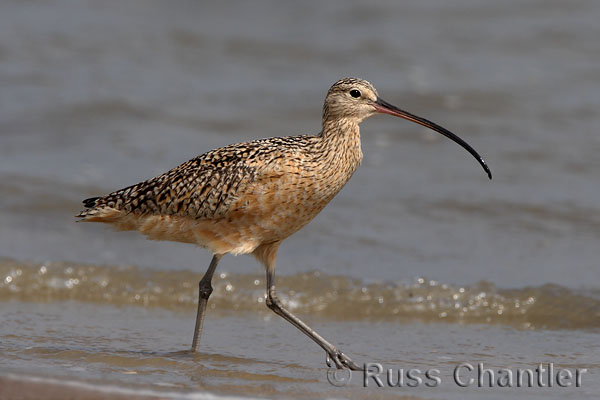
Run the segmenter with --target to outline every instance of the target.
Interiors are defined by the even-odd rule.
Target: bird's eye
[[[361,96],[361,92],[359,90],[355,89],[354,89],[349,92],[349,93],[351,96],[355,98],[359,98]]]

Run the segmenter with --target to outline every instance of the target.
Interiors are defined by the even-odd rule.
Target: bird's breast
[[[236,199],[227,218],[230,222],[237,225],[239,230],[243,230],[248,236],[259,237],[261,242],[282,240],[294,233],[310,222],[332,199],[345,185],[359,165],[362,153],[350,161],[342,162],[317,160],[284,164],[270,173],[266,173],[249,186],[245,194]]]

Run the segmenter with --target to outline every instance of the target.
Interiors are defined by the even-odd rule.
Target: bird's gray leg
[[[289,322],[309,337],[325,350],[327,355],[326,361],[328,366],[332,366],[331,361],[335,363],[336,367],[340,369],[347,368],[354,370],[363,370],[347,356],[326,340],[315,331],[284,307],[275,292],[274,275],[273,268],[267,268],[267,296],[266,305],[277,314]]]
[[[196,320],[194,334],[191,351],[196,352],[198,347],[201,334],[202,331],[205,312],[208,300],[213,290],[211,284],[212,278],[218,263],[222,256],[219,254],[215,254],[212,259],[209,267],[205,274],[199,283],[199,296]]]

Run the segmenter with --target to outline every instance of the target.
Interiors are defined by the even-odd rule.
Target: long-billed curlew
[[[336,82],[328,91],[323,107],[322,130],[320,134],[269,138],[231,145],[207,152],[159,176],[101,197],[90,198],[83,201],[85,208],[78,216],[84,221],[109,223],[120,230],[137,230],[151,239],[192,243],[208,249],[214,254],[209,267],[199,284],[199,298],[192,350],[196,351],[201,333],[208,299],[212,291],[211,280],[220,259],[225,253],[254,255],[266,268],[267,288],[267,306],[307,335],[326,351],[326,363],[331,366],[331,360],[339,368],[361,369],[351,359],[285,308],[276,295],[274,279],[275,260],[280,243],[311,221],[346,184],[362,160],[359,123],[377,113],[384,113],[407,119],[434,130],[458,143],[476,158],[491,179],[491,172],[483,159],[471,146],[449,131],[427,120],[404,111],[380,99],[376,90],[368,81],[353,78],[345,78]]]

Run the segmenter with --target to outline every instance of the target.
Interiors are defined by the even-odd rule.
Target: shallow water
[[[504,398],[508,394],[534,398],[597,397],[600,356],[597,345],[600,322],[600,272],[597,246],[600,234],[598,169],[600,86],[600,5],[595,1],[479,3],[468,0],[403,2],[309,2],[293,6],[272,2],[202,4],[191,0],[174,5],[156,1],[8,1],[0,3],[0,321],[0,376],[37,377],[109,387],[148,388],[182,394],[315,398],[330,397],[416,396],[426,398]],[[468,153],[439,135],[391,117],[376,117],[362,124],[363,164],[345,188],[314,221],[281,245],[276,278],[285,303],[359,362],[379,362],[388,367],[439,368],[444,377],[439,388],[364,389],[356,375],[346,389],[328,385],[323,351],[264,307],[264,271],[249,257],[225,257],[219,266],[200,355],[185,354],[191,339],[198,280],[210,261],[209,253],[189,245],[148,241],[134,233],[118,233],[99,225],[73,223],[82,198],[100,195],[156,175],[196,155],[225,144],[262,137],[318,132],[322,100],[329,85],[344,75],[370,79],[385,100],[443,125],[467,140],[489,163],[495,178],[491,183]],[[540,363],[589,370],[581,388],[482,389],[458,387],[450,378],[457,363],[482,361],[496,368],[533,368]]]
[[[195,393],[209,392],[225,395],[258,397],[327,398],[371,398],[375,396],[415,396],[419,398],[453,398],[476,399],[485,394],[487,398],[505,398],[507,393],[524,398],[570,397],[595,398],[600,386],[593,373],[599,368],[597,333],[583,330],[520,330],[501,325],[428,323],[417,321],[347,321],[302,315],[326,337],[334,338],[341,348],[360,363],[380,363],[385,370],[418,369],[423,380],[425,371],[436,369],[441,381],[437,387],[409,387],[416,382],[406,380],[402,387],[379,387],[371,378],[364,387],[363,374],[355,371],[349,383],[339,388],[328,383],[323,355],[310,340],[298,334],[292,327],[267,313],[242,313],[211,309],[202,340],[203,351],[194,355],[186,353],[194,321],[194,309],[170,310],[150,307],[98,305],[73,301],[48,303],[6,302],[2,308],[1,348],[5,365],[10,365],[10,372],[28,376],[49,376],[63,380],[74,379],[160,392]],[[535,369],[540,364],[553,363],[555,369],[583,370],[580,387],[555,387],[540,386],[511,388],[460,386],[453,380],[454,370],[464,363],[494,369]],[[463,368],[459,378],[464,382],[478,375]]]
[[[429,322],[500,324],[522,329],[537,329],[598,330],[600,325],[600,290],[575,290],[553,284],[515,289],[500,289],[489,281],[460,287],[421,278],[411,280],[366,283],[362,280],[310,271],[281,277],[278,281],[282,300],[291,311],[333,321],[384,321],[401,323],[414,320]],[[120,306],[132,305],[180,311],[194,308],[198,298],[197,283],[203,275],[187,270],[156,270],[131,266],[103,266],[63,263],[27,264],[7,260],[0,262],[0,300],[40,303],[74,300],[87,303]],[[265,306],[265,280],[262,274],[229,274],[223,271],[214,278],[210,307],[221,312],[264,314],[270,316],[270,312]]]

